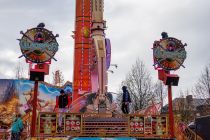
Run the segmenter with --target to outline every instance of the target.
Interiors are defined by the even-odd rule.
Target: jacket
[[[14,133],[20,133],[23,129],[23,123],[21,118],[17,118],[12,124],[11,131]]]
[[[129,92],[126,90],[127,91],[123,91],[123,98],[122,102],[131,102],[131,100]]]
[[[60,95],[58,100],[59,108],[65,108],[68,104],[68,97],[65,93],[64,95]]]

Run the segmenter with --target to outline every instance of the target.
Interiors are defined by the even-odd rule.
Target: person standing
[[[21,118],[21,116],[19,113],[18,116],[17,114],[13,120],[13,122],[11,128],[11,140],[20,140],[20,138],[21,132],[22,132],[24,127],[23,126],[23,122]]]
[[[68,104],[68,96],[66,95],[64,90],[62,89],[60,92],[60,94],[58,98],[59,112],[66,112]]]
[[[124,86],[122,87],[123,93],[122,106],[122,112],[125,114],[129,114],[129,104],[131,101],[130,95],[128,91],[126,86]]]
[[[68,95],[66,95],[64,90],[62,89],[60,92],[60,94],[58,98],[58,102],[59,112],[59,119],[58,124],[59,128],[58,126],[58,131],[61,131],[62,127],[61,129],[62,124],[62,120],[63,118],[62,113],[69,111],[67,110],[68,104]]]

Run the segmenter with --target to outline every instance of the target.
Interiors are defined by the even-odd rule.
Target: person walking
[[[126,86],[124,86],[122,87],[123,93],[122,106],[122,112],[125,114],[129,114],[129,104],[131,101],[130,95],[128,91]]]
[[[20,140],[20,138],[21,132],[22,132],[24,127],[23,126],[23,122],[21,118],[21,115],[19,114],[17,115],[15,115],[14,119],[13,117],[13,122],[11,128],[11,140]]]

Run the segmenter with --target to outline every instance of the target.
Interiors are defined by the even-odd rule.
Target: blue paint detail
[[[19,103],[23,105],[27,103],[27,102],[30,98],[30,95],[27,93],[29,93],[33,90],[34,86],[34,82],[32,81],[26,80],[8,79],[0,79],[0,106],[6,102],[10,101],[14,96],[14,95],[19,99]],[[47,85],[49,84],[41,83],[40,81],[39,86],[38,98],[43,101],[45,101],[40,104],[44,105],[47,102],[49,102],[48,106],[44,107],[44,111],[51,111],[54,109],[56,98],[56,96],[60,95],[60,92],[61,88],[50,86]],[[72,85],[70,84],[66,84],[63,88],[67,94],[72,94]],[[21,106],[20,111],[23,112],[22,110],[23,110]],[[1,111],[0,113],[1,115]]]

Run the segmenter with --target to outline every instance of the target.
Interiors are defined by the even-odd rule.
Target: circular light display
[[[155,67],[156,65],[161,68],[168,71],[171,70],[176,70],[180,68],[180,66],[183,66],[183,63],[186,58],[186,53],[185,48],[181,41],[176,39],[177,38],[173,38],[169,37],[171,38],[165,38],[159,41],[156,41],[153,46],[153,52],[155,65],[154,63]]]
[[[56,37],[59,35],[54,36],[51,31],[48,30],[44,28],[33,28],[26,31],[28,32],[25,33],[21,32],[21,34],[23,34],[22,38],[20,39],[20,43],[19,43],[21,51],[23,55],[26,59],[35,63],[43,63],[50,60],[52,57],[53,59],[55,54],[58,50],[58,46],[59,46],[56,40]]]

